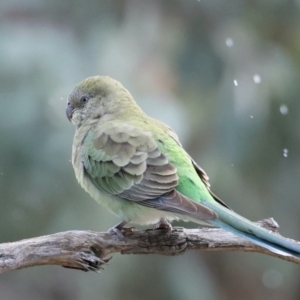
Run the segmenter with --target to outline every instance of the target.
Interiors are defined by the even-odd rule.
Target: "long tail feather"
[[[294,256],[300,258],[300,245],[289,241],[283,237],[277,235],[255,224],[247,219],[228,209],[216,203],[205,201],[204,200],[203,204],[217,213],[219,218],[218,219],[209,221],[210,224],[224,229],[236,235],[249,240],[255,244],[269,250],[271,252],[287,256]]]

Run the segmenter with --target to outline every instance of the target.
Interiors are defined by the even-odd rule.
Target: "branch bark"
[[[186,251],[191,250],[222,251],[236,251],[255,252],[262,253],[295,263],[300,265],[300,258],[279,255],[260,247],[221,229],[210,228],[192,229],[187,229],[179,227],[175,227],[170,235],[164,230],[150,230],[126,232],[123,239],[113,233],[103,232],[81,231],[70,231],[32,238],[10,243],[4,243],[0,244],[0,274],[8,271],[41,265],[58,265],[69,268],[73,268],[82,270],[99,272],[109,260],[108,255],[118,252],[122,254],[155,254],[173,256],[182,254]],[[256,222],[261,226],[273,231],[277,234],[278,225],[272,218]],[[298,241],[290,240],[296,243]]]

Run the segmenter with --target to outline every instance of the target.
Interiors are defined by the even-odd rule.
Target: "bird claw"
[[[124,233],[131,232],[132,232],[137,229],[134,227],[119,227],[118,225],[116,226],[115,226],[109,229],[108,232],[116,234],[120,239],[124,239]]]
[[[117,228],[117,227],[113,227],[108,230],[109,233],[113,233],[117,235],[119,239],[124,239],[124,236],[120,229]]]
[[[171,233],[173,228],[171,224],[166,220],[165,219],[161,219],[159,222],[154,225],[154,230],[166,230],[169,236]]]

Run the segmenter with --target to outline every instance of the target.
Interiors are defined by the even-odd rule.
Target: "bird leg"
[[[171,235],[172,230],[172,226],[166,219],[162,218],[161,218],[158,223],[157,222],[154,226],[155,231],[156,229],[160,229],[167,230],[169,235],[170,233]]]
[[[123,221],[117,224],[108,230],[108,232],[111,232],[116,234],[119,238],[123,239],[124,237],[123,232],[131,232],[135,230],[135,227],[124,227],[128,222],[123,220]]]

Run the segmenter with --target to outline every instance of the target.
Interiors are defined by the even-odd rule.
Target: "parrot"
[[[211,191],[208,177],[206,173],[184,149],[177,135],[170,127],[159,121],[148,116],[137,104],[130,93],[119,81],[107,76],[93,76],[85,79],[78,84],[69,95],[66,107],[66,116],[76,127],[72,149],[72,163],[77,181],[97,202],[120,218],[121,222],[114,226],[110,230],[121,236],[128,230],[133,229],[124,226],[128,223],[140,225],[153,225],[155,229],[165,229],[172,232],[171,221],[176,220],[190,221],[202,226],[218,227],[230,232],[272,252],[286,256],[300,257],[300,246],[296,243],[290,241],[259,226],[236,213]]]

